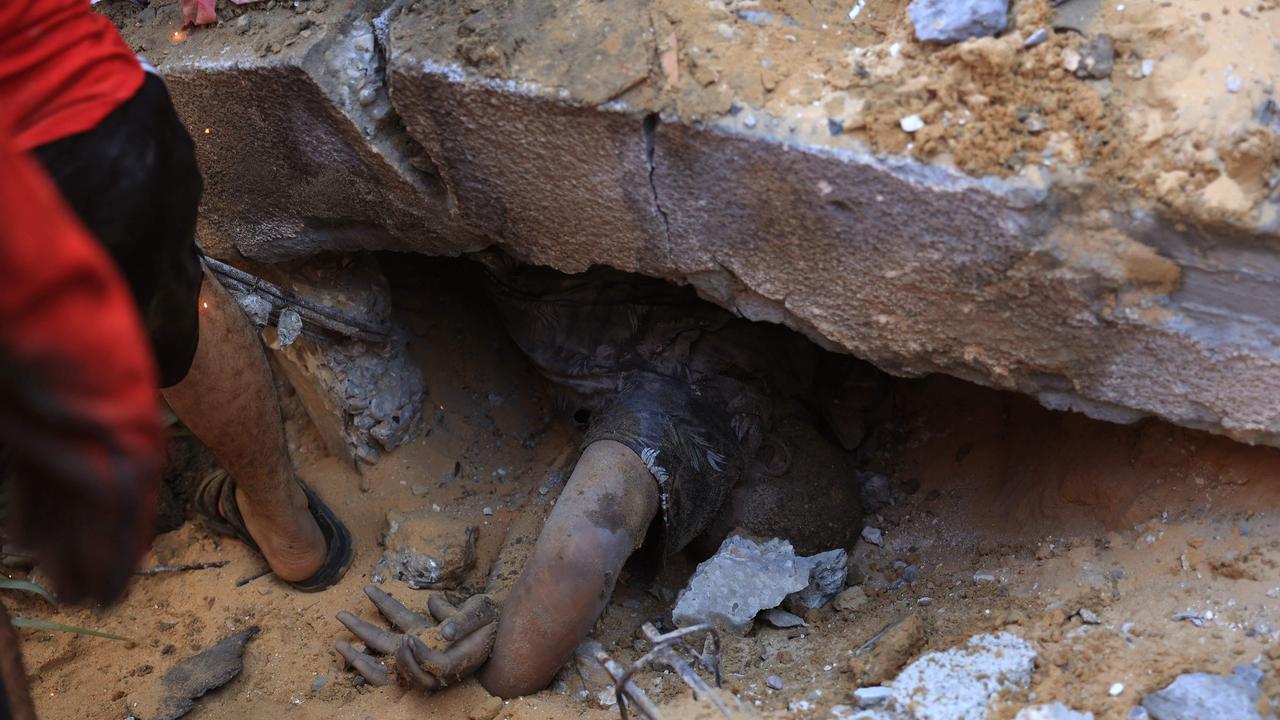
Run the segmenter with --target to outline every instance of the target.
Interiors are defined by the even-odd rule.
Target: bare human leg
[[[640,546],[659,507],[658,485],[640,458],[629,447],[607,439],[589,445],[584,451],[539,536],[533,554],[503,608],[490,661],[481,669],[480,681],[488,691],[504,699],[529,694],[547,686],[566,659],[590,631],[606,605],[626,559]]]
[[[307,498],[295,480],[285,441],[280,408],[267,361],[260,344],[242,310],[226,290],[206,270],[200,295],[200,333],[197,351],[190,371],[180,383],[163,391],[168,404],[188,428],[209,447],[235,483],[237,504],[249,531],[276,575],[284,581],[298,581],[312,576],[323,564],[326,547],[321,531],[308,510]]]

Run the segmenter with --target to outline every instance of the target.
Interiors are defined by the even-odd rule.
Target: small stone
[[[1049,37],[1049,29],[1042,27],[1033,32],[1024,42],[1024,48],[1029,48],[1037,46],[1044,43]]]
[[[285,308],[280,313],[277,322],[277,334],[280,349],[286,348],[294,342],[302,334],[303,323],[299,314],[292,308]]]
[[[1060,703],[1054,703],[1022,708],[1013,720],[1093,720],[1094,717],[1092,713],[1076,711]]]
[[[1116,682],[1111,685],[1108,690],[1108,695],[1114,697],[1119,696],[1124,690],[1126,686],[1122,683]]]
[[[877,473],[865,473],[860,475],[860,496],[864,513],[873,513],[893,503],[893,493],[892,484],[887,476]]]
[[[482,510],[482,514],[486,516],[490,516],[494,515],[494,511],[492,507],[485,506]]]
[[[1080,67],[1082,59],[1081,55],[1077,50],[1070,48],[1064,48],[1061,52],[1061,57],[1063,66],[1068,72],[1075,73]]]
[[[973,38],[992,36],[1005,30],[1008,24],[1008,0],[912,0],[907,9],[917,37],[919,41],[960,42]]]
[[[1154,69],[1155,61],[1150,59],[1146,59],[1141,62],[1140,68],[1141,76],[1144,78],[1150,77]]]
[[[422,484],[415,484],[411,486],[411,493],[416,497],[422,497],[430,493],[430,486]]]
[[[1226,88],[1229,93],[1239,93],[1243,88],[1243,81],[1239,76],[1231,75],[1226,80]]]
[[[991,582],[995,582],[997,579],[993,573],[978,571],[973,576],[974,583]]]
[[[237,300],[240,305],[253,324],[258,327],[262,327],[268,324],[273,307],[271,303],[261,296],[254,293],[248,293],[238,297]]]
[[[902,578],[909,583],[914,582],[918,576],[921,568],[917,565],[913,564],[905,567],[902,572]]]
[[[1235,675],[1226,676],[1207,673],[1187,673],[1178,676],[1170,685],[1143,698],[1141,705],[1155,720],[1261,720],[1255,705],[1260,695],[1259,687]]]
[[[911,115],[902,118],[900,121],[900,126],[902,130],[908,133],[914,133],[925,127],[925,123],[919,115]]]
[[[927,596],[918,598],[917,604],[922,607],[931,605],[932,599]]]
[[[882,530],[868,526],[862,529],[861,534],[862,539],[873,545],[882,546],[884,541],[884,536]]]
[[[835,136],[840,135],[843,131],[843,124],[839,119],[833,118],[827,118],[827,124],[828,130],[830,135]]]
[[[774,675],[770,675],[766,678],[765,682],[768,687],[777,690],[782,690],[784,687],[784,683],[781,677]]]
[[[1048,122],[1044,115],[1038,112],[1028,113],[1026,118],[1021,121],[1028,133],[1035,135],[1044,132],[1048,127]]]
[[[325,675],[318,675],[313,681],[310,688],[311,692],[316,692],[322,689],[326,683],[327,679]]]
[[[236,21],[234,25],[237,33],[243,35],[249,32],[252,26],[251,16],[247,13],[240,16]]]
[[[884,705],[894,693],[892,687],[878,686],[860,688],[853,691],[853,698],[859,708],[865,708],[878,707]]]
[[[788,600],[805,608],[814,609],[824,607],[844,589],[847,576],[848,553],[843,549],[836,549],[799,559],[810,563],[809,583],[804,589],[789,596]]]
[[[862,586],[855,586],[847,589],[840,593],[834,600],[833,607],[840,612],[850,612],[858,609],[867,604],[868,599]]]
[[[1263,670],[1252,664],[1240,664],[1232,668],[1232,674],[1255,686],[1259,686],[1264,676]]]
[[[783,629],[796,627],[807,626],[807,623],[801,618],[794,614],[779,608],[773,608],[762,612],[761,617],[772,626]]]
[[[1099,616],[1095,613],[1087,608],[1081,608],[1077,613],[1083,623],[1086,624],[1096,625],[1101,623]]]
[[[1078,77],[1085,77],[1095,79],[1105,79],[1111,76],[1114,66],[1114,46],[1111,37],[1105,34],[1098,34],[1085,45],[1080,54],[1081,59],[1078,67],[1075,72]]]

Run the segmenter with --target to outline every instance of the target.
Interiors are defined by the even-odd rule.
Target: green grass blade
[[[0,590],[19,590],[39,595],[47,600],[56,607],[58,603],[54,596],[45,588],[35,583],[29,581],[5,578],[0,578]]]
[[[127,638],[105,632],[53,622],[16,617],[11,617],[13,627],[21,628],[36,629],[87,635],[126,642]]]

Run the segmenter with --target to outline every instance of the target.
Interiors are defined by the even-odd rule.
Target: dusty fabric
[[[771,428],[775,397],[808,391],[812,384],[815,355],[813,346],[783,328],[740,320],[698,299],[693,290],[602,267],[572,276],[542,267],[519,266],[500,254],[486,252],[479,257],[489,270],[491,293],[516,343],[542,372],[564,392],[565,402],[587,420],[586,443],[609,438],[629,446],[643,459],[659,484],[663,518],[661,541],[664,552],[679,551],[711,522],[736,482],[749,470],[766,470],[755,459]],[[767,471],[785,472],[786,466],[775,463]]]

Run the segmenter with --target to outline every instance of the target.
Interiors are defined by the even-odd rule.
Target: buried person
[[[830,518],[840,537],[832,544],[850,544],[860,528],[857,492],[850,490],[853,455],[814,428],[815,386],[822,354],[809,342],[778,326],[744,321],[697,299],[692,291],[601,267],[573,276],[542,268],[515,265],[502,255],[484,253],[492,295],[515,341],[586,425],[580,457],[541,531],[530,558],[500,610],[487,594],[472,597],[456,609],[434,594],[428,604],[429,616],[416,614],[371,584],[365,592],[399,632],[387,631],[346,611],[337,618],[375,653],[395,656],[395,671],[405,681],[432,691],[479,669],[481,683],[492,694],[508,699],[545,688],[602,614],[625,564],[634,572],[651,572],[666,555],[682,550],[711,526],[732,527],[717,520],[736,486],[743,483],[792,484],[796,466],[827,484],[822,507],[803,507],[804,517]],[[390,684],[394,677],[379,660],[339,640],[337,648],[351,666],[373,684]]]

